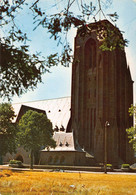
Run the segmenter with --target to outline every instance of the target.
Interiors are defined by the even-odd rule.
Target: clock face
[[[107,35],[106,31],[104,30],[100,30],[98,33],[97,38],[99,41],[103,41]]]

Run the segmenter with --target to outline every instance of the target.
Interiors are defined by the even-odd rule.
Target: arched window
[[[51,164],[53,159],[52,156],[49,156],[48,160],[48,164]]]
[[[98,60],[98,66],[101,67],[102,59],[102,55],[100,53]]]
[[[54,164],[58,164],[58,160],[59,160],[58,156],[55,156],[54,159]]]
[[[23,164],[23,159],[22,155],[17,155],[16,159],[15,160],[21,161]]]
[[[61,156],[60,160],[60,164],[64,164],[65,160],[65,157],[63,156]]]
[[[85,45],[85,55],[84,53],[85,57],[85,63],[88,68],[94,68],[96,65],[96,41],[95,43],[94,38],[93,40],[92,38],[88,40]]]

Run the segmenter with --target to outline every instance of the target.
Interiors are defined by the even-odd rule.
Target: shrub
[[[107,164],[107,167],[112,168],[112,164]]]
[[[22,162],[17,160],[10,160],[9,163],[11,165],[16,164],[14,165],[22,166]]]
[[[112,164],[107,164],[106,167],[107,165],[107,170],[108,170],[112,171],[113,169],[113,168]]]
[[[122,163],[121,168],[130,168],[130,165],[128,164],[123,164]]]

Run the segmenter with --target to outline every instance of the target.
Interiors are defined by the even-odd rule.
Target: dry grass
[[[46,195],[51,194],[86,194],[84,195],[89,194],[93,195],[97,194],[110,195],[110,194],[115,195],[121,195],[121,194],[125,195],[129,194],[132,195],[136,195],[136,176],[134,175],[114,175],[106,174],[108,175],[103,174],[77,173],[70,173],[42,172],[30,172],[32,171],[24,172],[13,172],[4,170],[0,172],[0,194],[4,195],[15,194],[29,194],[37,194],[35,195],[42,194]]]

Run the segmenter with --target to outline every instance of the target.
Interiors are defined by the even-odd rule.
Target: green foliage
[[[22,145],[26,151],[31,151],[31,162],[33,167],[33,156],[36,151],[37,153],[37,150],[40,150],[41,146],[48,147],[54,147],[55,149],[56,144],[52,137],[53,135],[52,123],[50,121],[47,117],[46,114],[36,112],[36,111],[29,110],[23,115],[19,122],[18,127],[19,127],[18,138],[20,145]]]
[[[0,22],[1,20],[0,27],[3,28],[8,25],[7,32],[6,34],[1,34],[0,41],[0,76],[1,74],[0,81],[0,98],[8,98],[9,101],[15,94],[20,95],[24,93],[30,89],[35,89],[38,83],[42,81],[42,74],[48,71],[49,73],[49,67],[57,64],[56,56],[50,55],[47,60],[38,53],[34,54],[30,54],[29,45],[25,42],[30,41],[27,37],[27,34],[20,29],[19,25],[16,25],[16,14],[28,5],[26,0],[19,0],[13,1],[8,0],[0,2]],[[52,58],[52,62],[50,64],[50,58]]]
[[[123,164],[122,163],[121,168],[130,168],[130,165],[128,164]]]
[[[119,49],[123,50],[125,46],[127,46],[128,41],[123,39],[122,35],[118,28],[112,25],[108,22],[105,20],[106,21],[101,21],[87,25],[80,27],[78,31],[79,36],[83,37],[87,34],[91,34],[94,30],[96,30],[97,36],[97,38],[100,42],[101,43],[100,48],[102,51],[112,51],[118,48]]]
[[[28,46],[24,45],[21,46],[21,48],[16,48],[15,46],[11,45],[10,40],[5,40],[5,42],[1,43],[1,55],[2,57],[0,63],[0,71],[1,77],[0,82],[0,97],[4,98],[8,97],[10,100],[13,95],[17,94],[18,96],[25,92],[29,89],[33,89],[36,87],[37,83],[42,81],[41,76],[41,75],[47,71],[47,68],[45,68],[46,62],[43,60],[39,60],[39,57],[36,55],[30,55],[26,52],[28,52]]]
[[[67,41],[67,34],[72,27],[82,30],[82,35],[90,34],[92,29],[88,28],[88,21],[89,23],[91,17],[93,16],[94,21],[96,22],[96,15],[100,12],[102,12],[103,16],[106,17],[105,16],[102,9],[101,2],[102,1],[99,1],[99,9],[94,6],[92,2],[88,3],[89,4],[84,3],[84,5],[81,1],[81,5],[78,1],[78,6],[80,11],[79,14],[75,14],[72,10],[72,6],[74,5],[75,1],[76,0],[72,1],[72,2],[68,1],[67,7],[59,13],[51,15],[46,15],[44,11],[42,13],[40,7],[40,13],[36,10],[38,10],[38,6],[36,3],[32,8],[32,9],[35,14],[35,22],[36,26],[34,30],[41,26],[46,29],[47,29],[49,34],[51,34],[50,38],[54,38],[55,41],[57,41],[58,45],[63,43],[63,47],[64,51],[60,56],[59,58],[59,62],[63,65],[68,66],[72,59],[71,52],[71,47],[70,49],[69,44]],[[125,38],[125,41],[120,35],[119,29],[115,28],[114,30],[108,25],[103,26],[103,24],[99,25],[98,32],[99,36],[103,36],[103,30],[106,31],[106,35],[103,40],[101,44],[100,49],[103,51],[107,51],[105,50],[111,51],[115,50],[117,48],[124,49],[124,46],[127,46],[128,42]],[[112,22],[115,23],[119,17],[116,12],[112,14],[108,14],[109,17]],[[105,6],[109,3],[109,5],[113,2],[109,1],[105,1],[107,2],[102,2]],[[66,33],[65,41],[62,41],[62,34]],[[63,57],[63,53],[68,57]],[[69,48],[66,51],[65,48]],[[58,56],[60,55],[57,52]]]
[[[25,92],[30,88],[33,89],[35,88],[38,82],[41,82],[41,74],[47,71],[47,67],[51,67],[60,63],[65,66],[68,66],[73,59],[72,50],[68,41],[67,38],[68,33],[73,27],[78,29],[82,26],[82,34],[88,33],[88,24],[93,18],[96,23],[96,16],[101,12],[105,18],[103,10],[108,7],[112,4],[112,0],[107,0],[103,1],[99,0],[96,8],[92,2],[84,3],[83,1],[75,0],[72,1],[68,0],[63,9],[58,13],[57,12],[53,14],[48,13],[45,6],[41,6],[42,0],[27,1],[29,0],[17,0],[15,1],[5,0],[0,3],[0,16],[1,24],[0,22],[1,29],[8,25],[8,35],[0,39],[2,46],[3,53],[2,56],[3,59],[2,66],[0,62],[0,74],[2,73],[4,81],[3,81],[0,89],[1,93],[0,96],[8,96],[7,89],[10,88],[9,93],[11,96],[15,94],[19,95]],[[46,60],[38,56],[38,54],[30,55],[29,48],[26,44],[29,40],[26,33],[20,27],[16,19],[18,13],[26,9],[26,6],[29,13],[29,17],[33,19],[34,31],[40,27],[44,28],[50,35],[50,38],[52,38],[57,42],[57,46],[62,44],[62,49],[61,53],[58,52],[54,54],[49,55]],[[112,31],[107,25],[106,30],[107,35],[103,41],[101,48],[103,51],[107,50],[111,51],[118,47],[122,49],[126,45],[127,41],[119,37],[121,36],[115,36],[119,33]],[[116,22],[118,16],[116,12],[108,15],[112,22]],[[76,14],[74,11],[74,8],[75,6],[79,8]],[[98,34],[102,35],[103,33],[100,29]],[[15,84],[18,73],[20,75]],[[52,9],[57,5],[52,5]],[[20,45],[20,47],[15,47],[15,45]],[[4,86],[5,81],[6,79],[6,85]],[[3,71],[3,66],[5,68]],[[9,76],[10,73],[11,79]],[[23,75],[23,78],[20,76]]]
[[[31,149],[35,150],[38,148],[36,147],[40,147],[43,145],[47,147],[48,146],[50,146],[55,147],[55,143],[53,139],[52,138],[53,135],[52,124],[45,114],[36,112],[36,111],[29,110],[23,115],[19,122],[19,130],[18,134],[21,146],[22,144],[26,150],[31,150]]]
[[[126,39],[124,40],[118,28],[114,28],[114,30],[112,29],[107,25],[106,28],[106,36],[105,36],[101,45],[100,48],[103,51],[112,51],[118,48],[119,49],[124,50],[124,47],[127,46],[128,42]]]
[[[107,167],[112,168],[112,164],[107,164]]]
[[[1,74],[0,83],[0,98],[8,98],[9,101],[15,94],[20,95],[24,93],[30,89],[35,89],[38,83],[42,81],[42,74],[48,71],[50,67],[60,64],[66,67],[72,62],[73,58],[73,53],[70,44],[67,39],[67,35],[72,28],[82,29],[82,36],[92,32],[91,31],[88,24],[93,18],[96,23],[96,16],[101,12],[105,18],[103,7],[108,7],[112,4],[112,0],[98,1],[98,7],[94,6],[92,2],[84,3],[78,0],[74,0],[72,1],[68,0],[66,6],[58,13],[50,14],[46,13],[46,7],[41,7],[42,0],[36,0],[32,1],[24,0],[5,0],[0,2],[0,27],[6,29],[6,34],[3,34],[0,39],[1,47],[0,76]],[[30,41],[27,36],[26,32],[23,31],[18,24],[17,18],[17,14],[26,9],[26,6],[33,23],[34,27],[33,31],[41,27],[50,34],[50,38],[53,38],[57,42],[57,46],[62,46],[62,51],[54,54],[49,55],[46,59],[38,53],[34,54],[30,54],[28,41]],[[103,27],[103,25],[99,25],[98,32],[98,36],[103,36],[103,33],[106,32],[103,40],[100,47],[104,51],[111,51],[117,48],[124,49],[128,42],[119,35],[119,31],[115,28],[116,30],[111,29],[108,25]],[[108,15],[112,22],[116,22],[118,16],[116,12]],[[76,14],[73,10],[74,6],[78,7],[79,9]],[[56,6],[57,5],[53,5],[52,8]]]
[[[134,122],[134,126],[128,129],[126,129],[127,135],[128,133],[129,143],[131,143],[133,146],[134,151],[136,151],[136,123],[135,124]],[[131,105],[130,109],[129,107],[129,112],[130,116],[134,116],[134,118],[135,122],[136,122],[136,106]]]
[[[16,139],[17,129],[15,123],[12,122],[15,116],[15,114],[11,105],[11,104],[6,103],[2,103],[1,105],[0,103],[0,154],[1,156],[6,154],[8,152],[13,153],[11,152],[15,152],[16,146]]]
[[[16,164],[20,166],[22,165],[22,162],[17,160],[11,160],[10,159],[9,164],[13,165],[11,164]]]

